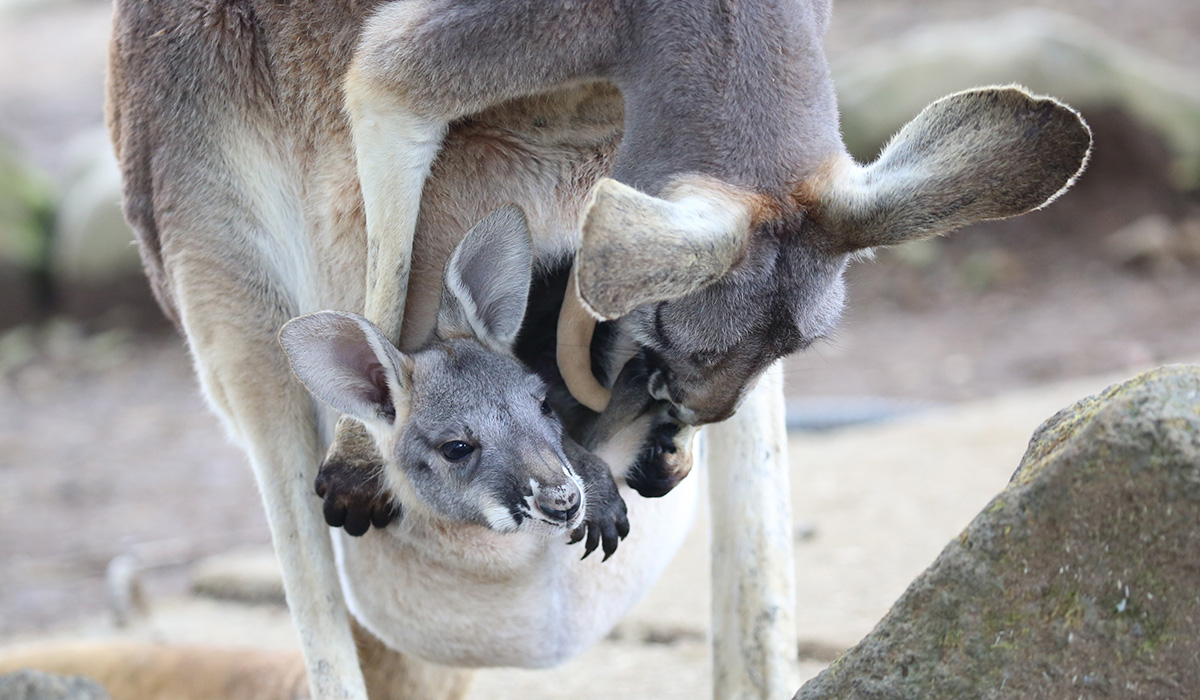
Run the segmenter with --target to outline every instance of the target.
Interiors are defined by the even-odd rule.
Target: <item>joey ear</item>
[[[491,213],[470,230],[459,244],[449,260],[444,274],[442,299],[438,317],[438,334],[442,338],[465,335],[475,338],[488,347],[499,352],[510,352],[519,330],[526,310],[532,273],[533,249],[524,212],[516,204],[510,204]]]
[[[740,259],[762,204],[757,197],[711,179],[692,176],[667,188],[663,198],[651,196],[611,179],[602,179],[593,189],[583,213],[581,245],[576,257],[575,276],[578,292],[587,310],[602,321],[621,317],[643,303],[673,299],[698,290],[717,280]]]
[[[291,319],[279,332],[279,341],[288,357],[293,371],[314,396],[342,412],[379,429],[390,429],[397,416],[397,405],[402,409],[406,406],[411,374],[411,360],[397,351],[374,324],[358,314],[336,311],[323,311]]]
[[[1077,112],[1051,98],[1034,96],[1016,86],[975,89],[958,93],[932,103],[890,141],[876,161],[865,168],[854,165],[847,157],[831,162],[822,176],[804,184],[797,196],[819,223],[833,236],[838,250],[846,251],[897,244],[943,234],[976,221],[1006,218],[1040,208],[1068,189],[1086,165],[1092,142],[1090,130]]]

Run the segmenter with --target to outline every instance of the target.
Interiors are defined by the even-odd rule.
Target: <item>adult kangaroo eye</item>
[[[440,446],[440,451],[445,458],[450,461],[459,461],[470,455],[475,449],[475,447],[467,443],[460,441],[448,441]]]

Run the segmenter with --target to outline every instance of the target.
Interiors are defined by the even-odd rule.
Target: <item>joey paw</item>
[[[375,472],[365,465],[343,463],[339,461],[327,460],[320,468],[315,484],[316,494],[324,500],[323,513],[328,526],[343,528],[347,534],[357,537],[366,533],[372,525],[381,530],[401,515],[400,506],[392,501]]]
[[[616,550],[620,540],[626,537],[630,529],[626,505],[613,483],[610,493],[602,493],[589,489],[585,513],[582,524],[572,532],[570,544],[585,541],[583,558],[586,558],[599,547],[604,553],[603,561],[607,560]]]
[[[582,480],[586,496],[582,523],[571,533],[570,544],[585,540],[584,559],[599,547],[603,550],[605,561],[615,552],[619,543],[629,532],[629,525],[626,506],[610,468],[604,461],[570,439],[564,439],[563,447],[575,472]]]

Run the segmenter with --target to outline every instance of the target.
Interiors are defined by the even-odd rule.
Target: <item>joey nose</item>
[[[569,522],[578,513],[581,503],[580,493],[574,489],[551,489],[539,493],[536,499],[536,504],[539,511],[551,520],[562,522]]]

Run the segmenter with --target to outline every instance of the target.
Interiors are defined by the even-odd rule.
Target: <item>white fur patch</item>
[[[222,155],[236,181],[235,187],[248,201],[243,211],[253,211],[257,219],[249,223],[254,236],[249,240],[259,251],[258,257],[267,267],[266,275],[277,289],[282,291],[295,306],[291,311],[296,315],[313,312],[321,307],[318,292],[314,284],[316,274],[310,234],[301,209],[301,188],[299,183],[288,176],[296,170],[278,152],[275,145],[251,131],[235,131],[225,136]]]
[[[489,501],[482,506],[481,511],[490,527],[499,532],[512,532],[518,530],[518,525],[508,508],[493,499],[489,499]]]

